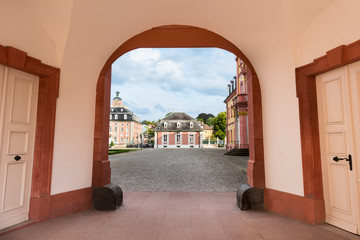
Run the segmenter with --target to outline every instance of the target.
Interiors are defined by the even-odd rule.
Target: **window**
[[[126,132],[129,132],[129,127],[126,127]]]
[[[167,122],[164,122],[163,124],[164,128],[167,128]]]
[[[110,120],[112,120],[112,115],[110,113]]]
[[[121,109],[121,112],[123,112],[123,109]]]
[[[121,127],[122,126],[125,124],[121,123]]]
[[[180,128],[180,122],[177,122],[177,128]]]
[[[163,134],[163,142],[167,142],[168,137],[166,133],[164,136]]]
[[[117,143],[117,137],[115,135],[114,140],[114,142]]]
[[[190,122],[190,128],[193,128],[193,122]]]
[[[118,115],[116,113],[115,118],[116,119],[118,119]]]
[[[176,142],[179,143],[181,142],[181,134],[176,134]]]
[[[109,132],[113,131],[112,130],[112,127],[110,125],[109,127]]]
[[[115,125],[114,131],[117,132],[117,125]]]
[[[189,142],[192,143],[194,142],[194,134],[190,134],[189,137]]]
[[[129,126],[129,123],[125,124],[128,126]]]
[[[122,136],[120,139],[120,142],[124,142],[124,140]]]
[[[125,121],[127,119],[127,115],[125,113],[124,117]]]
[[[120,132],[123,132],[123,127],[121,127]]]

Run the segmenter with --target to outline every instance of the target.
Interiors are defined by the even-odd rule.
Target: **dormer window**
[[[123,112],[123,109],[121,109],[121,112]]]
[[[112,120],[112,115],[110,113],[110,120]]]
[[[116,121],[118,119],[118,115],[116,113],[115,117]]]
[[[190,128],[193,128],[193,122],[190,122]]]
[[[180,128],[180,122],[177,122],[176,124],[177,128]]]
[[[167,128],[167,122],[164,122],[163,126],[165,127],[163,128]]]
[[[127,119],[127,115],[125,113],[124,117],[125,121]]]

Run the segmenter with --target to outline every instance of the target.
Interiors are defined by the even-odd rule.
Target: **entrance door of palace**
[[[358,159],[360,152],[359,146],[360,142],[360,113],[359,108],[360,98],[360,62],[359,62],[319,75],[316,79],[317,87],[317,95],[319,119],[319,126],[321,150],[322,170],[326,216],[326,222],[357,234],[359,233],[359,204],[358,187],[360,179],[358,179],[359,173],[359,168]]]
[[[32,172],[32,167],[34,151],[35,129],[37,107],[38,87],[39,81],[38,77],[10,68],[0,65],[0,230],[29,219],[29,206]]]

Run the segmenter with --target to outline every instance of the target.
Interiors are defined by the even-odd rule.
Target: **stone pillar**
[[[154,148],[158,148],[157,143],[157,132],[155,132],[154,135]]]

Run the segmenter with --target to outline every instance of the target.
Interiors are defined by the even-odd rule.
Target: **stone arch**
[[[191,26],[175,25],[168,25],[166,26],[156,27],[141,33],[131,38],[125,42],[117,49],[113,53],[106,62],[101,71],[97,82],[96,95],[95,123],[94,138],[93,168],[92,187],[100,187],[110,183],[111,173],[107,150],[108,146],[110,102],[111,70],[111,66],[114,61],[127,52],[139,48],[178,48],[185,47],[189,48],[204,47],[217,47],[233,53],[247,64],[248,68],[248,97],[249,119],[249,144],[250,158],[247,169],[247,183],[253,187],[264,188],[265,182],[263,140],[262,117],[261,94],[259,81],[253,66],[246,56],[232,43],[218,34],[205,29]]]

